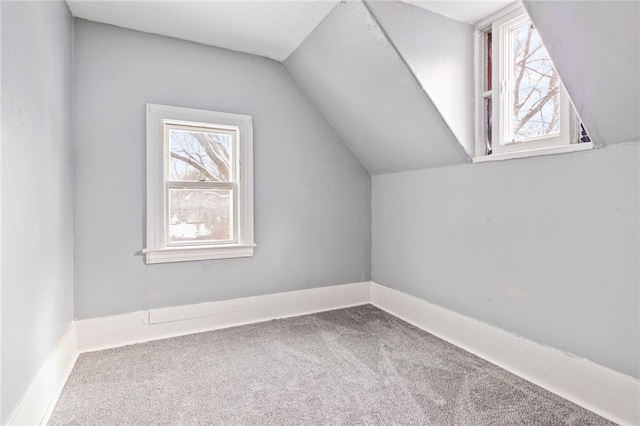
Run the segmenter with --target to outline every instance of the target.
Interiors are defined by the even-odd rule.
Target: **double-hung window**
[[[252,116],[151,104],[147,104],[147,248],[143,250],[146,263],[157,263],[242,257],[251,257],[255,246],[253,236],[252,143]]]
[[[477,26],[477,87],[477,132],[476,159],[505,158],[571,151],[591,148],[591,143],[576,145],[582,142],[588,142],[588,138],[573,109],[565,89],[537,32],[525,10],[521,7],[505,13],[500,13]]]

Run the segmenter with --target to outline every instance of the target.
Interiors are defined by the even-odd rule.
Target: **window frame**
[[[561,125],[559,135],[554,137],[543,137],[517,142],[507,142],[504,137],[510,133],[510,120],[504,120],[508,115],[510,92],[507,88],[508,81],[504,77],[509,74],[510,46],[503,41],[510,30],[530,20],[526,10],[519,3],[515,3],[476,23],[475,36],[475,72],[476,94],[476,141],[474,162],[492,161],[584,150],[594,148],[591,142],[579,143],[579,121],[564,86],[560,80]],[[486,35],[489,30],[492,34],[492,56],[491,89],[485,91],[485,84],[488,80],[487,69]],[[487,117],[485,101],[490,98],[492,102],[491,117],[492,121],[491,142],[492,154],[487,153]]]
[[[146,104],[147,197],[147,221],[146,248],[142,251],[146,264],[246,257],[253,257],[255,245],[254,238],[253,197],[253,121],[251,115],[246,115],[154,104]],[[171,242],[169,238],[169,189],[176,188],[201,188],[216,187],[233,188],[233,213],[232,238],[228,241],[213,242],[210,240],[202,242]],[[168,164],[170,151],[169,132],[171,128],[186,128],[228,131],[234,134],[233,165],[233,172],[229,182],[183,182],[170,180]]]

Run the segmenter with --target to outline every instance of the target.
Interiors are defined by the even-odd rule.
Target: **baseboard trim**
[[[142,311],[128,314],[77,321],[78,341],[78,351],[88,352],[218,329],[331,310],[369,303],[369,282],[354,283],[258,296],[222,301]]]
[[[360,305],[370,303],[379,308],[548,390],[619,424],[626,425],[640,425],[640,381],[594,363],[537,343],[410,295],[372,282],[362,282],[224,301],[150,310],[115,316],[76,321],[71,324],[57,348],[46,363],[8,424],[13,425],[46,424],[80,352],[89,352],[171,337]]]
[[[372,282],[370,290],[371,304],[407,322],[441,338],[517,375],[589,410],[622,425],[640,425],[640,381],[584,359],[578,358],[550,347],[544,346],[506,331],[428,302],[424,300]]]
[[[78,356],[77,345],[77,334],[76,325],[73,321],[69,328],[52,354],[32,384],[26,395],[8,423],[8,425],[46,425],[61,392],[74,366]]]

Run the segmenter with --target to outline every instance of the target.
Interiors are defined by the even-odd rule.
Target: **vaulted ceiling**
[[[368,171],[373,174],[426,168],[470,161],[470,156],[465,151],[441,113],[410,68],[404,62],[366,5],[360,2],[346,2],[338,5],[332,12],[285,62],[286,67]],[[467,109],[472,110],[473,89],[469,86]],[[472,67],[467,71],[472,82]],[[469,28],[468,41],[473,39]],[[387,11],[380,9],[381,15]]]
[[[508,4],[509,0],[452,2],[419,0],[393,1],[264,1],[138,2],[67,0],[73,16],[264,56],[282,62],[340,136],[371,174],[378,174],[469,162],[473,154],[474,122],[473,25],[469,24]],[[545,2],[525,0],[525,5],[549,52],[581,119],[596,145],[640,140],[639,1],[563,1]]]
[[[198,1],[144,1],[66,0],[74,16],[93,21],[197,42],[258,55],[281,61],[287,58],[338,4],[340,0],[244,1],[220,0]],[[500,9],[515,0],[472,1],[468,0],[447,1],[405,0],[410,3],[460,21],[474,22]]]

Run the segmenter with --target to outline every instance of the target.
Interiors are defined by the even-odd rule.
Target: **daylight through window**
[[[170,245],[201,243],[236,242],[234,229],[235,217],[234,203],[236,176],[236,171],[232,159],[236,149],[237,131],[211,127],[177,125],[164,122],[166,143],[169,147],[168,166],[169,173],[167,184],[169,212],[168,231]]]
[[[251,164],[252,160],[252,120],[250,116],[189,109],[149,104],[147,108],[148,202],[148,225],[146,257],[147,263],[226,258],[251,256],[254,250],[253,233]]]
[[[567,94],[537,31],[523,8],[519,8],[478,26],[480,49],[479,86],[479,142],[477,150],[479,155],[499,154],[556,147],[582,142],[578,131],[579,123],[572,108]]]

